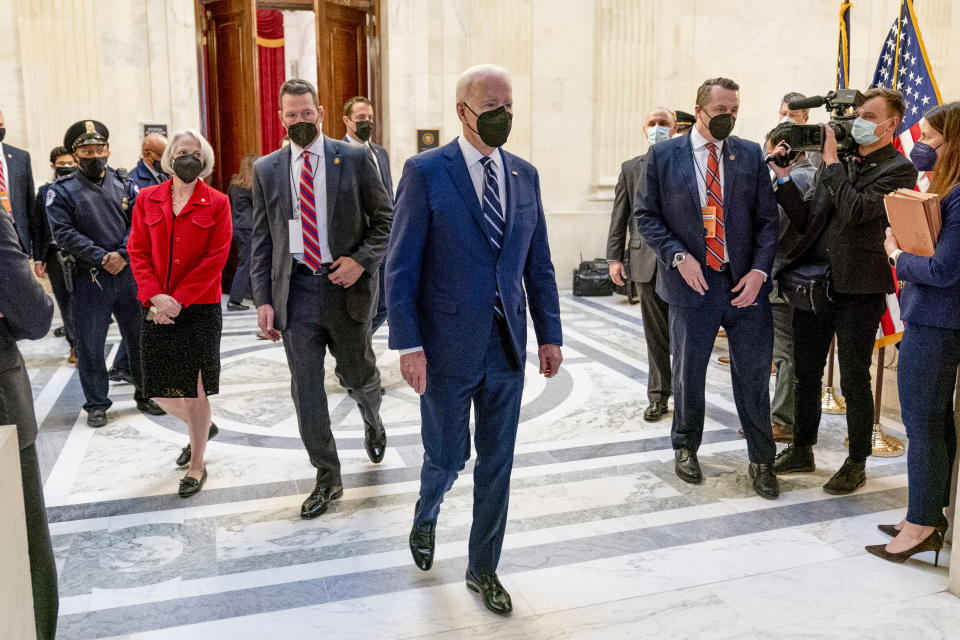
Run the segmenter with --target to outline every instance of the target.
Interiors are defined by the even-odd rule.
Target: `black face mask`
[[[316,124],[310,122],[300,121],[288,127],[287,131],[291,141],[302,148],[306,147],[318,136],[318,129]]]
[[[499,147],[506,143],[512,126],[512,115],[504,106],[478,115],[474,110],[464,103],[467,108],[477,117],[477,128],[475,132],[479,135],[484,144],[490,147]]]
[[[358,121],[356,124],[356,137],[362,141],[365,142],[369,140],[371,136],[373,127],[373,123],[369,121]]]
[[[197,179],[203,168],[201,160],[192,155],[188,155],[178,156],[173,163],[173,170],[177,177],[184,183],[190,183]]]
[[[732,131],[735,125],[736,119],[731,113],[723,113],[711,117],[704,109],[703,113],[709,118],[708,129],[712,137],[717,140],[722,140],[728,137]]]
[[[77,170],[77,166],[60,166],[55,168],[55,173],[57,177],[67,176],[71,174]]]
[[[5,127],[0,127],[0,142],[2,142],[5,136],[5,131],[6,131]]]
[[[98,180],[103,176],[108,161],[108,157],[97,157],[93,158],[79,158],[78,163],[80,171],[88,178],[93,181]]]

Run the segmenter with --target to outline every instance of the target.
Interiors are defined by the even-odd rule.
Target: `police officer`
[[[107,166],[109,151],[107,127],[98,121],[83,120],[67,129],[63,146],[72,151],[77,160],[79,170],[56,181],[47,193],[45,203],[53,237],[61,249],[72,255],[76,262],[71,299],[76,337],[79,375],[85,398],[84,408],[88,413],[87,422],[90,427],[101,427],[107,423],[106,411],[112,404],[108,396],[109,383],[104,356],[106,338],[112,315],[116,317],[122,337],[131,346],[139,345],[140,306],[136,298],[136,284],[128,263],[126,247],[134,201],[139,189],[123,172]],[[152,401],[142,396],[138,386],[135,396],[138,410],[160,415],[164,412]],[[140,380],[140,348],[130,348],[131,369],[136,383]]]

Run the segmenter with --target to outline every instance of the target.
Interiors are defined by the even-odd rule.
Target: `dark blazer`
[[[6,179],[11,200],[11,210],[19,243],[22,251],[28,255],[32,253],[32,247],[30,231],[30,219],[35,197],[35,191],[30,156],[28,152],[3,143],[2,150],[6,160],[8,174]]]
[[[22,252],[17,235],[9,217],[0,214],[0,313],[4,314],[0,322],[0,421],[4,424],[16,424],[20,450],[34,444],[37,431],[36,421],[33,412],[33,399],[28,376],[16,341],[22,339],[38,339],[44,336],[50,328],[53,312],[53,303],[33,276],[28,259]]]
[[[161,172],[160,176],[161,180],[157,180],[147,167],[142,159],[140,159],[134,169],[128,173],[128,177],[141,189],[160,184],[170,178]]]
[[[371,140],[369,143],[376,157],[382,182],[392,202],[394,201],[394,191],[392,177],[390,167],[389,155],[385,148],[375,143]],[[351,138],[346,134],[342,140],[355,145],[363,146],[363,144]]]
[[[790,240],[792,248],[784,260],[785,266],[807,258],[807,252],[818,244],[828,254],[833,278],[833,286],[836,291],[850,294],[893,293],[895,287],[883,245],[885,229],[888,225],[882,196],[900,188],[913,188],[918,173],[911,163],[890,144],[863,158],[852,156],[845,161],[822,167],[817,174],[814,188],[804,198],[797,186],[791,182],[780,185],[775,197],[789,217],[795,238]]]
[[[252,188],[248,189],[235,184],[231,184],[228,191],[233,221],[233,227],[235,231],[246,230],[252,229],[253,223],[253,199]]]
[[[526,361],[526,320],[527,298],[538,344],[562,344],[558,295],[536,169],[524,160],[501,150],[506,182],[505,232],[499,256],[490,242],[482,209],[456,138],[450,144],[415,155],[406,161],[398,189],[395,222],[386,265],[386,285],[390,348],[398,350],[422,346],[430,369],[440,375],[467,376],[482,365],[494,318],[495,296],[499,289],[512,346],[520,364]]]
[[[346,304],[349,315],[359,323],[371,319],[375,311],[378,289],[378,268],[387,249],[392,221],[392,204],[378,176],[373,162],[362,148],[323,136],[326,177],[328,243],[334,257],[349,256],[363,266],[365,271],[354,285],[346,290]],[[294,216],[291,188],[291,146],[273,152],[257,160],[254,167],[251,283],[255,305],[272,304],[275,312],[274,327],[281,332],[286,327],[288,294],[293,260],[289,247],[288,223]]]
[[[900,294],[901,319],[908,323],[960,330],[960,187],[955,187],[941,202],[941,231],[932,257],[925,257],[907,253],[900,254],[897,260],[896,273],[898,279],[905,282]]]
[[[706,264],[706,231],[703,225],[696,170],[690,135],[661,142],[653,147],[647,153],[644,193],[636,205],[637,225],[644,239],[656,252],[661,264],[657,272],[657,292],[668,304],[690,307],[699,306],[704,298],[686,284],[678,270],[671,266],[675,253],[687,251],[702,265]],[[724,212],[726,251],[733,279],[736,283],[753,268],[771,275],[776,251],[778,224],[776,203],[760,145],[736,137],[728,137],[722,146]],[[769,276],[758,296],[767,296],[772,285]]]
[[[52,183],[45,183],[39,188],[30,213],[29,229],[31,240],[32,256],[35,261],[45,262],[48,251],[52,242],[52,238],[49,221],[46,214],[45,203],[47,193]]]
[[[651,283],[656,277],[657,255],[644,241],[636,226],[634,212],[636,204],[643,195],[646,155],[641,155],[623,163],[616,187],[614,202],[608,234],[607,259],[620,262],[624,260],[627,231],[629,226],[629,279],[634,282]]]

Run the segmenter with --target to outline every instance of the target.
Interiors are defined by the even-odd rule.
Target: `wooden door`
[[[367,40],[367,26],[368,12],[329,1],[325,2],[318,0],[316,6],[318,33],[318,78],[320,99],[326,113],[323,128],[326,135],[336,139],[342,138],[347,133],[341,117],[343,104],[351,97],[362,95],[372,98],[368,81]]]
[[[205,135],[213,148],[216,160],[213,174],[207,182],[225,193],[232,175],[238,171],[243,155],[260,152],[258,81],[256,43],[256,0],[197,0],[197,20],[201,46],[201,84],[203,99]]]

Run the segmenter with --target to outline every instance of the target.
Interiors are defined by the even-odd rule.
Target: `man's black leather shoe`
[[[663,401],[656,401],[658,402],[653,402],[646,407],[643,414],[643,419],[648,422],[653,422],[658,420],[667,412],[668,408],[667,402]]]
[[[311,519],[319,516],[327,511],[332,501],[342,497],[343,493],[342,485],[338,484],[333,486],[322,486],[318,485],[302,504],[301,513],[301,518],[306,519]]]
[[[812,446],[799,446],[793,444],[789,445],[774,458],[773,469],[776,474],[782,474],[804,472],[814,472],[816,468]]]
[[[772,464],[766,464],[750,463],[748,469],[749,476],[753,482],[753,487],[757,494],[764,498],[773,499],[777,498],[780,493],[778,481],[774,472]]]
[[[374,463],[381,463],[384,457],[386,446],[386,435],[385,430],[381,426],[379,433],[367,430],[365,433],[364,446],[369,459]]]
[[[137,409],[142,412],[145,412],[155,416],[167,415],[166,413],[153,399],[140,399],[136,401]]]
[[[228,301],[227,306],[227,311],[244,311],[249,310],[250,307],[241,303],[237,303]]]
[[[865,468],[865,462],[854,462],[849,456],[842,466],[824,486],[824,491],[833,495],[843,495],[851,493],[864,485],[866,481]]]
[[[122,371],[112,367],[108,372],[108,377],[110,381],[117,382],[124,382],[130,384],[134,384],[134,380],[131,373],[128,371]]]
[[[503,587],[495,573],[492,573],[476,576],[468,569],[465,576],[467,588],[478,594],[486,608],[497,614],[507,614],[512,612],[512,602],[510,596]]]
[[[683,448],[675,450],[675,472],[678,477],[686,482],[694,484],[702,482],[702,474],[696,452]]]
[[[176,461],[177,467],[182,467],[188,465],[192,457],[191,445],[188,443],[182,450]],[[208,435],[208,441],[214,438],[218,433],[218,428],[215,424],[211,422]]]
[[[89,427],[98,428],[104,426],[107,424],[106,410],[102,409],[94,409],[88,412],[87,423]]]
[[[432,567],[435,554],[435,524],[428,524],[418,525],[414,524],[409,535],[409,544],[411,552],[415,565],[422,571],[429,571]]]

